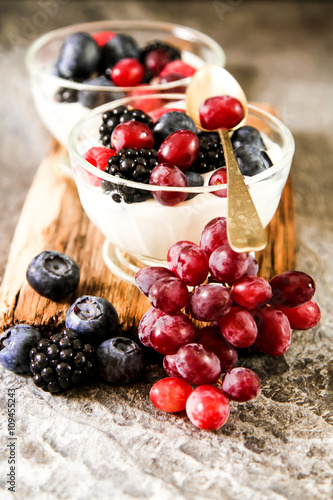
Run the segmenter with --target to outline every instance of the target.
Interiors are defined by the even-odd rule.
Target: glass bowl
[[[67,146],[67,141],[70,131],[77,121],[92,108],[114,100],[132,95],[132,93],[141,94],[165,92],[178,92],[177,88],[186,86],[190,82],[190,77],[167,83],[139,87],[108,87],[81,83],[64,79],[52,74],[52,70],[57,59],[64,39],[69,35],[76,32],[86,32],[93,34],[102,31],[112,31],[116,33],[125,33],[132,36],[137,42],[140,48],[150,41],[159,40],[169,43],[180,49],[183,61],[196,68],[206,63],[216,64],[221,66],[225,66],[225,53],[218,43],[208,36],[200,32],[190,28],[170,23],[142,21],[128,21],[111,20],[97,22],[78,24],[52,31],[38,38],[30,47],[26,55],[26,63],[30,77],[32,93],[36,107],[41,119],[49,131],[62,145]],[[66,92],[74,102],[58,102]]]
[[[80,199],[86,213],[93,223],[106,237],[103,253],[105,262],[114,274],[132,283],[135,272],[144,265],[164,265],[168,250],[173,243],[182,240],[188,240],[198,244],[203,227],[213,218],[227,215],[227,199],[214,194],[214,192],[226,190],[226,186],[220,185],[181,188],[156,186],[124,180],[100,170],[84,159],[83,155],[90,147],[100,146],[98,129],[104,112],[120,105],[131,105],[133,98],[127,98],[98,107],[92,111],[77,123],[70,135],[68,145],[71,164]],[[278,118],[256,107],[249,105],[247,123],[256,127],[261,133],[274,166],[252,177],[244,177],[264,227],[268,225],[278,206],[282,192],[288,177],[294,152],[294,140],[290,131]],[[133,193],[176,192],[185,192],[192,197],[174,206],[164,206],[153,198],[134,203],[116,202],[105,188],[109,183]],[[164,100],[166,106],[185,109],[184,94],[157,94],[149,99]],[[204,175],[206,184],[212,172]]]

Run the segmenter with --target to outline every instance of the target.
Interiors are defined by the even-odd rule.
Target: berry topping
[[[171,134],[176,131],[181,130],[190,130],[195,133],[198,131],[193,120],[187,115],[183,112],[179,111],[172,111],[162,115],[156,122],[153,127],[154,136],[156,145],[160,146],[165,139]]]
[[[188,170],[194,171],[200,173],[205,173],[219,168],[225,165],[225,160],[222,145],[218,134],[213,132],[210,133],[206,132],[199,132],[198,136],[199,140],[199,151],[196,159],[193,164]]]
[[[163,186],[184,187],[188,187],[188,182],[182,171],[175,166],[163,163],[156,166],[152,171],[150,175],[149,182],[152,185]],[[152,193],[156,201],[157,201],[163,205],[169,206],[173,206],[185,200],[188,194],[180,191],[153,191]]]
[[[192,165],[197,157],[199,150],[199,140],[196,134],[189,130],[179,130],[169,135],[162,143],[158,151],[158,161],[161,163],[165,162],[176,166],[183,171]]]
[[[124,337],[117,337],[104,341],[97,349],[96,355],[100,376],[105,380],[113,384],[124,384],[133,382],[143,375],[145,367],[145,360],[142,349],[136,342]]]
[[[41,333],[31,326],[24,324],[18,324],[8,329],[0,335],[0,363],[3,367],[16,373],[24,373],[30,371],[30,362],[29,355],[30,351],[37,342],[42,339]]]
[[[153,109],[153,110],[149,112],[149,115],[152,119],[154,123],[163,115],[174,111],[181,112],[185,113],[185,111],[177,108],[173,108],[159,107],[160,108]]]
[[[104,146],[110,147],[111,143],[111,135],[113,131],[118,124],[123,123],[130,121],[135,121],[145,123],[150,129],[153,125],[153,122],[150,116],[141,110],[137,109],[130,109],[125,106],[119,106],[103,114],[102,123],[99,130],[100,132],[100,140]]]
[[[199,114],[202,127],[208,130],[216,130],[220,128],[227,129],[231,129],[238,125],[243,119],[245,115],[242,103],[237,99],[231,96],[225,95],[223,96],[217,96],[206,99],[199,107]]]
[[[102,31],[92,35],[93,38],[99,47],[103,47],[107,42],[116,36],[116,33],[109,31]]]
[[[239,367],[233,369],[229,372],[225,374],[222,384],[222,389],[229,399],[240,402],[248,401],[253,399],[259,394],[261,385],[259,378],[252,370],[243,367]]]
[[[108,148],[102,147],[91,147],[83,156],[86,160],[101,171],[105,171],[106,167],[107,167],[109,158],[115,154],[114,150]],[[90,180],[91,184],[98,187],[101,183],[101,179],[98,177],[90,173],[88,173]]]
[[[216,191],[215,190],[212,194],[221,198],[226,198],[227,196],[227,176],[226,167],[221,167],[212,174],[208,182],[209,186],[222,185],[226,188]]]
[[[119,321],[117,312],[113,305],[105,298],[85,295],[80,297],[72,304],[67,313],[65,320],[65,326],[76,332],[82,341],[91,343],[92,345],[97,346],[103,341],[117,335]]]
[[[145,70],[143,65],[136,59],[132,58],[124,58],[117,63],[113,68],[111,73],[111,77],[114,84],[120,87],[126,87],[135,86],[142,82],[145,74]]]
[[[180,60],[176,60],[167,64],[161,72],[160,74],[160,78],[164,77],[168,74],[172,73],[172,74],[176,73],[181,74],[184,78],[191,77],[195,73],[196,69]]]
[[[132,58],[139,59],[139,50],[137,42],[130,35],[124,34],[119,33],[111,39],[103,46],[101,54],[101,61],[100,68],[109,74],[111,68],[119,61],[125,58]]]
[[[116,90],[114,91],[89,90],[85,89],[86,90],[79,90],[77,94],[77,100],[84,106],[90,109],[92,109],[98,106],[106,103],[110,101],[124,97],[124,94]],[[103,75],[81,82],[86,85],[95,86],[100,86],[112,88],[114,85],[112,81],[108,78]]]
[[[228,419],[230,411],[230,404],[228,399],[222,391],[213,385],[203,385],[196,388],[189,396],[186,403],[186,413],[191,422],[197,427],[206,430],[216,430],[223,426]]]
[[[31,287],[39,294],[52,300],[58,300],[68,295],[76,289],[78,285],[80,277],[80,272],[77,263],[70,257],[62,253],[54,251],[44,251],[32,259],[28,266],[26,273],[27,280]]]
[[[165,42],[156,40],[150,42],[141,50],[140,59],[147,69],[152,76],[156,76],[160,74],[163,68],[170,62],[181,58],[180,51],[175,47]]]
[[[143,148],[148,149],[152,149],[154,145],[154,136],[152,131],[147,124],[138,121],[129,121],[118,124],[113,131],[111,137],[111,145],[118,154],[121,149],[128,149],[132,148],[139,149]]]
[[[251,144],[256,146],[263,151],[267,149],[262,139],[259,131],[255,128],[251,126],[247,125],[237,128],[233,133],[231,139],[232,144],[234,149],[236,149],[243,145],[247,145]]]
[[[252,176],[262,172],[271,167],[272,163],[269,157],[265,151],[261,151],[257,146],[249,144],[241,146],[235,150],[235,156],[240,170],[242,174],[248,176]]]
[[[117,154],[109,159],[105,172],[121,179],[126,179],[141,183],[148,184],[150,175],[153,168],[158,164],[157,159],[157,151],[143,148],[139,149],[132,148],[130,149],[123,149]],[[112,193],[112,199],[119,203],[122,199],[126,203],[141,202],[152,197],[151,191],[139,189],[124,185],[102,180],[101,185],[104,191],[108,193]],[[136,122],[127,122],[131,124]]]
[[[151,388],[149,396],[154,406],[158,409],[165,412],[179,412],[185,410],[187,399],[192,392],[192,388],[186,381],[179,378],[171,377],[162,379],[155,383]]]
[[[100,50],[94,39],[87,33],[78,32],[67,36],[63,43],[58,60],[56,64],[60,76],[66,79],[89,78],[97,69],[98,64],[100,60]]]
[[[37,387],[53,393],[57,393],[80,384],[93,375],[95,354],[95,350],[90,344],[86,344],[80,340],[78,334],[69,329],[65,329],[61,334],[54,335],[49,338],[40,340],[30,352],[30,370],[34,374],[33,381]]]

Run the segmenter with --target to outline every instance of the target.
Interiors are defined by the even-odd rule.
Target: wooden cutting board
[[[86,216],[81,205],[74,181],[62,173],[57,166],[66,153],[58,143],[54,142],[50,152],[39,167],[26,199],[11,245],[7,266],[0,291],[0,330],[4,330],[17,323],[25,323],[33,325],[45,334],[58,330],[63,324],[67,310],[77,297],[85,294],[102,296],[111,301],[117,310],[124,331],[131,331],[136,328],[142,316],[150,306],[148,299],[141,294],[136,287],[125,282],[114,276],[105,265],[102,255],[102,248],[105,238]],[[289,178],[283,192],[277,212],[267,228],[268,246],[256,256],[260,266],[259,275],[267,279],[278,273],[295,268],[296,243],[295,236],[295,211],[292,184]],[[27,283],[25,276],[27,267],[31,259],[45,249],[62,251],[76,260],[80,267],[81,275],[80,284],[76,291],[61,302],[54,302],[40,296]],[[266,105],[266,109],[273,110]]]

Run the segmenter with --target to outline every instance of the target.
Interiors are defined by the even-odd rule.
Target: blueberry
[[[110,40],[103,46],[101,56],[101,61],[99,67],[100,71],[102,72],[106,71],[111,68],[119,61],[124,58],[132,58],[139,59],[140,53],[138,45],[134,38],[129,35],[120,33],[118,34]]]
[[[87,33],[76,32],[68,36],[64,41],[61,49],[59,58],[56,64],[59,75],[66,79],[87,78],[96,71],[101,57],[100,50],[97,44],[91,36]]]
[[[24,324],[19,324],[7,330],[0,335],[0,363],[7,369],[17,373],[30,372],[30,358],[29,356],[30,350],[34,347],[36,343],[42,339],[42,336],[40,332],[31,326]]]
[[[27,280],[32,288],[39,294],[52,300],[58,300],[65,297],[75,290],[78,285],[80,277],[80,271],[76,262],[70,257],[62,253],[54,251],[44,251],[30,261],[26,274]]]
[[[107,300],[101,297],[85,295],[80,297],[72,304],[67,313],[65,320],[65,326],[75,331],[84,342],[88,342],[95,346],[97,346],[105,340],[113,337],[117,334],[118,330],[119,321],[117,312],[113,305]]]
[[[100,91],[80,90],[78,93],[78,99],[81,104],[86,107],[92,109],[98,106],[111,101],[124,97],[124,93],[117,91],[113,92],[105,91]],[[114,87],[113,82],[108,78],[102,75],[95,78],[82,82],[87,85],[96,85],[106,87]]]
[[[98,347],[96,354],[97,361],[101,377],[107,381],[116,384],[123,384],[132,382],[139,378],[143,373],[145,366],[145,361],[142,349],[137,343],[130,339],[123,337],[115,337],[115,338],[107,340]]]
[[[182,112],[178,111],[172,111],[161,116],[156,122],[153,128],[153,131],[155,139],[155,149],[158,148],[165,138],[175,131],[185,129],[197,133],[197,129],[195,124],[193,120],[189,116]]]
[[[204,185],[204,179],[199,173],[190,171],[185,171],[183,172],[188,181],[189,187],[202,186]],[[192,193],[187,196],[186,200],[187,200],[194,198],[198,194],[200,193]]]
[[[242,126],[233,132],[231,139],[232,144],[234,149],[236,149],[243,145],[247,145],[251,144],[256,146],[260,148],[260,150],[266,150],[266,147],[264,143],[258,130],[251,126]]]
[[[265,151],[261,151],[260,148],[254,145],[243,145],[235,150],[235,156],[237,160],[240,170],[242,174],[248,176],[252,176],[264,171],[273,165],[269,157]]]

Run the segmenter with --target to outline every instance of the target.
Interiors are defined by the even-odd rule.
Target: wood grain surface
[[[136,287],[125,282],[114,276],[105,265],[102,255],[102,248],[105,238],[86,216],[80,202],[74,181],[61,173],[57,167],[60,158],[64,155],[64,150],[55,141],[51,150],[39,167],[27,197],[13,238],[6,270],[0,292],[0,329],[4,330],[17,323],[25,323],[33,325],[46,334],[58,329],[62,325],[69,306],[78,297],[85,294],[102,296],[110,300],[118,311],[123,330],[134,330],[143,314],[150,306],[148,299],[141,294]],[[289,179],[283,192],[277,212],[266,230],[268,235],[268,246],[256,255],[260,268],[259,275],[267,279],[278,273],[295,268],[296,243],[295,238],[295,211],[292,185]],[[80,283],[76,291],[62,301],[54,302],[38,295],[28,284],[25,277],[27,266],[33,257],[45,249],[62,251],[76,260],[80,267],[81,275]]]

